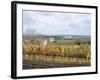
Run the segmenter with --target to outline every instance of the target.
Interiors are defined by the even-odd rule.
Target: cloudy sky
[[[77,13],[71,13],[67,12],[69,13],[65,12],[67,13],[61,12],[54,12],[38,11],[23,11],[23,34],[25,34],[31,32],[35,34],[36,32],[36,34],[49,35],[90,35],[91,33],[90,34],[91,30],[91,14]]]

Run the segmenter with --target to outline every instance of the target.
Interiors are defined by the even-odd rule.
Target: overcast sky
[[[40,11],[23,11],[23,34],[24,34],[31,31],[32,32],[39,34],[46,35],[90,35],[91,33],[90,34],[91,30],[91,14],[73,13],[56,12],[52,12]]]

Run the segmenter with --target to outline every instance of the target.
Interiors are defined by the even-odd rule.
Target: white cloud
[[[47,12],[31,11],[23,11],[23,32],[26,32],[28,28],[33,29],[38,33],[40,34],[49,35],[60,35],[64,34],[68,35],[66,34],[77,35],[90,35],[91,25],[91,16],[90,14],[74,13],[70,13],[54,12]]]

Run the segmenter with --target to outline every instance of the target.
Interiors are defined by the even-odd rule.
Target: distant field
[[[55,40],[51,41],[50,42],[48,37],[43,38],[45,37],[43,37],[38,39],[37,37],[33,38],[28,38],[28,39],[24,37],[23,42],[23,69],[31,69],[42,68],[46,68],[63,67],[68,67],[85,66],[90,66],[91,64],[91,45],[90,38],[86,37],[82,38],[67,38],[57,37],[57,40],[55,37]]]

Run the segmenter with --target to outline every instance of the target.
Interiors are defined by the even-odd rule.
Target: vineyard
[[[57,39],[51,42],[48,42],[48,43],[44,41],[44,43],[42,42],[43,43],[38,42],[35,40],[26,40],[28,41],[23,40],[23,69],[27,69],[42,68],[46,68],[61,67],[67,67],[82,66],[90,66],[91,64],[91,51],[90,40],[87,38],[73,38],[69,39]]]

